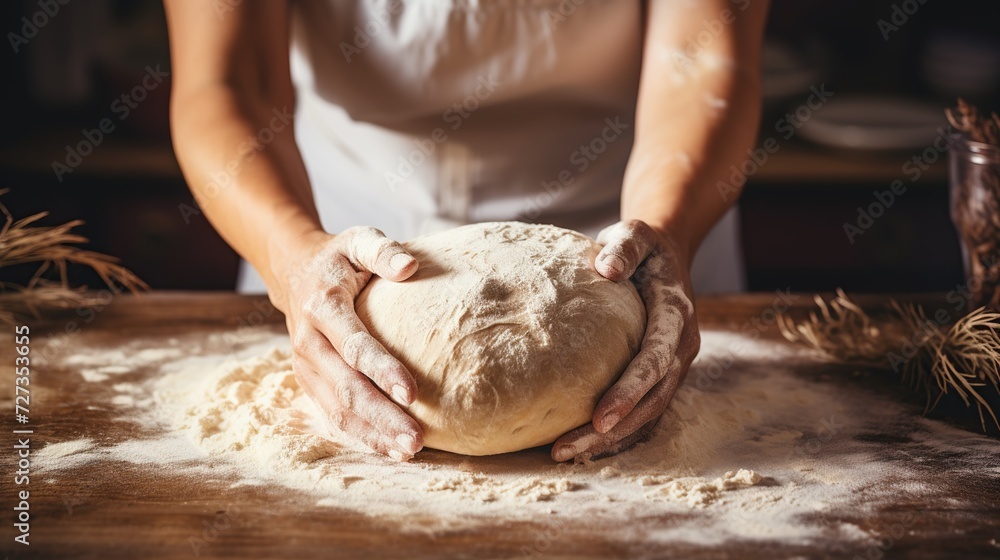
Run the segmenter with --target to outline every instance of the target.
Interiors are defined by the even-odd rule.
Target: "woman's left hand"
[[[597,241],[604,246],[595,260],[595,268],[603,276],[614,282],[632,278],[646,307],[647,325],[639,353],[627,367],[621,377],[605,394],[596,407],[591,423],[564,434],[553,445],[552,458],[557,461],[594,458],[616,454],[648,436],[673,397],[699,350],[700,342],[687,263],[680,255],[677,244],[669,236],[657,231],[642,221],[631,220],[617,223],[600,232]]]

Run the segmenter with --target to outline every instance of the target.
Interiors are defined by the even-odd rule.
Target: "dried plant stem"
[[[983,395],[984,389],[1000,394],[1000,314],[980,308],[963,317],[952,325],[943,325],[931,320],[920,306],[890,301],[884,317],[874,318],[850,300],[843,291],[838,290],[836,296],[828,301],[816,296],[818,312],[811,312],[807,320],[797,323],[785,314],[779,315],[778,324],[782,334],[787,340],[804,344],[820,352],[839,363],[897,371],[901,371],[904,382],[915,390],[926,392],[927,411],[933,410],[943,395],[954,391],[968,407],[976,406],[984,432],[987,413],[999,429],[1000,421]]]
[[[16,221],[4,205],[0,203],[0,212],[6,218],[0,232],[0,269],[25,264],[38,264],[38,269],[25,286],[0,282],[0,322],[11,323],[20,315],[29,314],[37,316],[42,309],[65,309],[90,307],[98,304],[98,298],[86,294],[85,287],[71,288],[67,274],[67,264],[83,265],[92,268],[112,290],[136,292],[147,289],[147,285],[127,268],[121,266],[115,258],[74,246],[89,241],[72,230],[84,222],[78,220],[55,226],[39,226],[35,224],[49,214],[42,212]],[[56,280],[46,279],[45,274],[51,270],[56,270]],[[0,189],[0,196],[8,190]]]
[[[1000,117],[995,112],[987,116],[982,115],[977,108],[962,99],[958,99],[956,108],[946,108],[946,115],[951,125],[956,129],[969,135],[972,140],[1000,147]]]

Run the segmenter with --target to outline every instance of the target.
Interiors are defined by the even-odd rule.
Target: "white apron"
[[[357,0],[293,0],[291,62],[297,96],[296,139],[310,178],[324,229],[335,233],[355,225],[372,225],[398,240],[473,222],[516,220],[554,224],[592,235],[619,219],[620,189],[632,142],[643,33],[641,2],[621,0]],[[696,292],[742,291],[743,277],[735,209],[713,230],[698,253],[692,274]],[[239,291],[263,293],[265,285],[245,261],[241,266]]]

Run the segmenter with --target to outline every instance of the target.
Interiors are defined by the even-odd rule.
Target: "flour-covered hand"
[[[292,341],[294,373],[299,384],[322,411],[331,429],[340,430],[376,451],[400,460],[407,460],[422,447],[422,429],[401,407],[412,403],[418,391],[413,375],[371,335],[356,314],[353,302],[374,274],[391,281],[402,281],[415,274],[418,263],[400,244],[385,237],[381,231],[370,227],[353,227],[335,236],[320,232],[303,242],[301,248],[285,259],[285,270],[275,271],[283,285],[286,319]]]
[[[647,327],[639,352],[616,383],[607,391],[596,407],[591,423],[571,431],[559,438],[552,447],[552,458],[557,461],[592,458],[616,454],[646,437],[655,426],[686,374],[699,349],[700,339],[694,309],[689,272],[672,239],[638,220],[618,222],[599,233],[597,241],[604,246],[595,260],[595,268],[603,276],[616,282],[631,278],[644,302],[647,312]]]

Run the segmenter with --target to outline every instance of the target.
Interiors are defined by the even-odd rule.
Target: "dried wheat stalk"
[[[1000,429],[1000,421],[983,396],[984,389],[1000,393],[1000,314],[981,308],[971,312],[952,325],[942,325],[928,318],[920,306],[891,301],[884,316],[872,317],[850,300],[843,291],[837,290],[837,295],[828,302],[816,295],[818,312],[811,312],[807,320],[797,323],[785,314],[779,315],[778,326],[786,340],[807,345],[840,363],[898,371],[901,365],[904,382],[916,390],[926,392],[928,412],[936,406],[943,395],[953,391],[969,406],[975,405],[985,432],[987,413]],[[905,348],[913,348],[916,352],[907,359],[903,356]]]
[[[996,112],[985,116],[975,107],[962,99],[958,99],[956,108],[946,108],[946,115],[951,125],[956,129],[967,134],[974,141],[1000,147],[1000,116]]]
[[[115,258],[74,246],[89,241],[71,230],[84,222],[78,220],[55,226],[39,226],[34,224],[49,214],[45,211],[16,221],[4,205],[0,203],[0,211],[6,219],[0,233],[0,269],[18,265],[37,263],[39,267],[26,286],[0,282],[0,322],[11,324],[20,316],[27,314],[37,316],[41,310],[83,308],[99,304],[99,298],[87,294],[84,287],[71,287],[67,275],[67,264],[79,264],[92,268],[110,288],[117,291],[126,290],[134,293],[149,288],[144,282],[127,269],[121,266]],[[56,271],[57,280],[46,279],[44,275],[51,270]],[[0,196],[8,190],[0,189]]]

